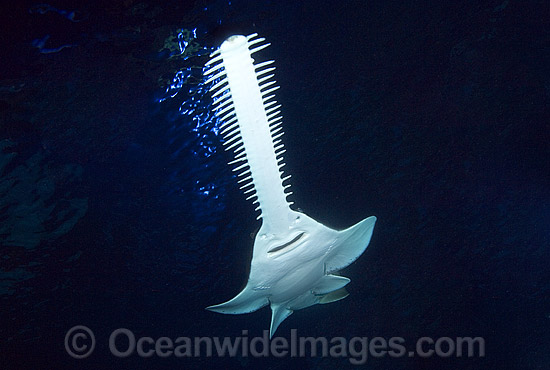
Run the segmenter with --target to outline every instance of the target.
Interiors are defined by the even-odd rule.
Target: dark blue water
[[[131,1],[85,3],[20,1],[3,9],[0,85],[0,369],[171,369],[175,368],[264,369],[353,369],[350,358],[225,356],[114,357],[109,348],[109,337],[117,328],[127,328],[139,337],[260,337],[269,326],[270,311],[267,307],[249,315],[227,316],[205,311],[204,307],[231,299],[246,282],[254,234],[259,226],[252,205],[245,201],[227,164],[232,156],[223,151],[199,76],[208,53],[229,35],[258,33],[273,44],[258,55],[259,60],[276,59],[279,101],[283,104],[285,156],[297,207],[328,226],[341,229],[374,214],[378,218],[371,244],[362,257],[342,273],[352,280],[346,300],[295,312],[279,328],[276,335],[290,340],[292,328],[306,338],[403,337],[412,348],[419,337],[482,337],[485,342],[485,357],[369,357],[366,366],[375,369],[550,369],[550,103],[550,10],[545,1],[372,2],[274,1]],[[92,355],[78,361],[67,354],[64,343],[66,332],[77,324],[87,326],[95,333],[96,347]]]

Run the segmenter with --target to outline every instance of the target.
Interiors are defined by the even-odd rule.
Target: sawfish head
[[[345,298],[348,294],[344,287],[351,281],[347,278],[337,275],[338,271],[348,266],[360,256],[367,247],[371,238],[376,218],[372,216],[345,230],[338,231],[325,226],[302,213],[290,210],[287,217],[289,221],[287,230],[274,231],[267,222],[263,224],[255,238],[253,254],[249,278],[246,286],[236,297],[224,303],[208,307],[212,311],[228,314],[241,314],[255,311],[264,306],[270,304],[272,311],[270,334],[272,336],[280,324],[294,311],[318,304],[330,303]]]

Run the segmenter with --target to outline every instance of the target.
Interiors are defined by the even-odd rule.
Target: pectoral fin
[[[338,271],[348,266],[358,258],[366,249],[370,241],[376,220],[376,216],[371,216],[352,226],[347,229],[338,232],[337,244],[332,256],[326,261],[326,272],[329,273]]]
[[[254,290],[245,287],[239,294],[232,299],[224,303],[207,307],[206,309],[216,312],[227,314],[241,314],[253,312],[267,305],[269,302],[265,296],[257,294]]]

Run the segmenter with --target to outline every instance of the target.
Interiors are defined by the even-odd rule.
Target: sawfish
[[[223,138],[223,146],[234,153],[234,160],[229,163],[237,174],[236,178],[242,190],[255,205],[261,225],[255,237],[248,281],[243,290],[227,302],[207,307],[208,310],[226,314],[243,314],[253,312],[269,304],[272,311],[270,338],[281,323],[295,311],[317,304],[323,304],[339,301],[349,295],[345,287],[351,280],[337,273],[352,263],[364,252],[370,242],[376,220],[376,216],[371,216],[344,230],[335,230],[292,208],[293,203],[287,199],[291,194],[289,181],[290,177],[284,169],[285,163],[283,159],[284,147],[281,137],[283,133],[280,106],[276,101],[274,91],[279,88],[274,79],[274,61],[255,62],[251,55],[271,45],[255,33],[249,36],[237,35],[227,38],[212,55],[205,68],[205,84],[211,84],[214,113],[222,122],[218,129]]]

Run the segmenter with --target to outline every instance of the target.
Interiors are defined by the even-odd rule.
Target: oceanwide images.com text
[[[191,337],[181,336],[176,338],[164,337],[155,338],[146,336],[138,337],[129,329],[120,328],[113,331],[108,338],[108,348],[113,356],[123,358],[134,356],[146,358],[156,356],[161,358],[172,357],[182,358],[199,357],[320,357],[347,358],[351,364],[358,365],[365,364],[369,358],[379,358],[388,357],[395,358],[419,356],[423,358],[438,357],[442,358],[455,357],[485,357],[485,340],[481,337],[420,337],[414,344],[409,346],[403,337],[392,337],[388,339],[383,337],[331,337],[300,337],[296,329],[290,330],[290,339],[283,337],[275,337],[269,340],[269,330],[264,330],[261,337],[249,337],[248,330],[243,330],[240,337]],[[70,329],[65,336],[65,349],[72,358],[82,359],[91,355],[95,349],[96,339],[92,330],[85,326],[79,325]]]

